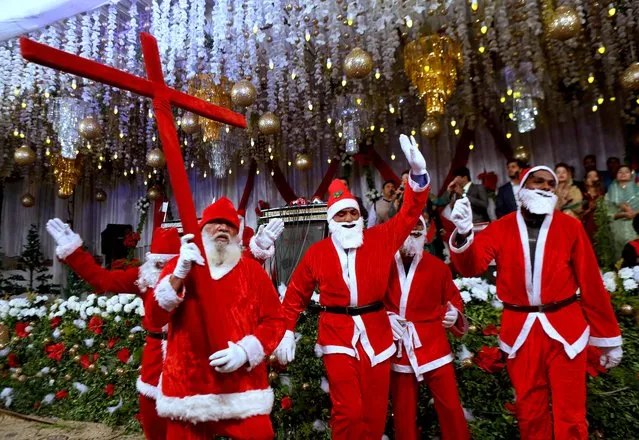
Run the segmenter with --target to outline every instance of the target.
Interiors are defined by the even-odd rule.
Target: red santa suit
[[[192,275],[187,276],[183,289],[177,293],[171,286],[170,277],[176,266],[176,258],[164,268],[154,294],[156,300],[150,314],[152,322],[169,320],[167,351],[157,399],[157,410],[160,415],[170,419],[167,428],[167,439],[208,439],[218,435],[239,439],[255,439],[272,438],[274,434],[269,417],[275,397],[269,385],[264,357],[273,351],[284,332],[284,322],[281,316],[279,298],[270,279],[260,264],[253,259],[242,256],[238,261],[231,264],[210,267],[214,289],[228,295],[230,307],[228,311],[245,336],[240,340],[234,341],[248,353],[248,364],[231,373],[219,373],[209,365],[209,353],[203,349],[203,325],[216,326],[215,322],[203,323],[199,321],[199,303],[188,292],[194,288]],[[228,199],[222,198],[204,210],[201,227],[216,219],[222,219],[240,228],[237,213]],[[223,394],[221,390],[228,389],[230,383],[237,392]]]
[[[299,313],[305,309],[316,287],[319,291],[321,307],[338,307],[342,312],[325,311],[320,314],[316,351],[322,353],[327,373],[332,403],[331,427],[333,439],[380,439],[384,432],[389,386],[389,359],[396,351],[388,317],[382,303],[395,254],[409,234],[425,206],[429,191],[428,176],[417,176],[424,184],[420,187],[411,175],[400,212],[387,222],[363,231],[363,243],[359,248],[345,250],[331,237],[313,244],[307,251],[292,275],[283,304],[287,330],[294,330]],[[347,208],[358,209],[358,203],[341,181],[335,179],[329,188],[328,221],[340,210]],[[349,316],[352,309],[345,308],[374,306],[371,312]]]
[[[455,246],[457,231],[450,238],[451,259],[458,271],[465,276],[474,276],[483,273],[494,259],[497,267],[497,294],[504,304],[499,342],[502,350],[508,355],[507,368],[516,392],[517,413],[522,439],[548,439],[553,438],[560,439],[588,439],[585,405],[586,395],[586,346],[615,347],[622,345],[620,330],[607,292],[604,287],[598,264],[586,232],[578,220],[558,211],[546,215],[537,238],[534,266],[531,262],[527,227],[520,209],[492,223],[482,232],[469,236],[461,247]],[[515,311],[510,306],[534,306],[540,308],[535,312]],[[554,303],[554,310],[546,312],[540,309]],[[579,302],[572,299],[579,288],[580,293]],[[549,403],[552,394],[552,420]],[[523,188],[528,173],[521,179]]]
[[[154,232],[151,246],[144,265],[124,270],[108,270],[97,264],[92,256],[82,248],[82,240],[77,236],[78,240],[56,250],[58,257],[98,293],[110,292],[138,294],[143,300],[145,311],[154,302],[153,291],[160,270],[156,268],[157,274],[153,275],[155,265],[162,265],[178,254],[181,242],[176,228],[158,229]],[[164,440],[166,435],[166,421],[157,415],[155,399],[157,395],[157,387],[162,370],[163,358],[163,345],[166,341],[166,322],[159,321],[152,324],[146,314],[143,320],[143,326],[147,332],[146,340],[142,355],[141,371],[136,384],[136,388],[140,394],[140,415],[145,437],[151,440]]]
[[[463,335],[468,328],[463,314],[463,302],[448,267],[441,260],[426,252],[418,253],[414,256],[407,272],[401,254],[397,251],[391,271],[385,303],[387,310],[398,315],[405,320],[405,331],[398,343],[398,351],[391,359],[391,392],[394,415],[395,438],[399,440],[415,440],[419,438],[417,426],[417,405],[419,382],[425,381],[433,396],[443,440],[469,439],[469,432],[459,397],[453,365],[454,356],[451,352],[442,320],[449,304],[458,311],[457,323],[449,329],[458,336]]]

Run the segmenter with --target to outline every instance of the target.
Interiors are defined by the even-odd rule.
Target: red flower
[[[130,357],[130,350],[127,348],[122,348],[117,352],[117,356],[121,362],[126,363]]]
[[[28,327],[28,323],[20,322],[19,322],[15,324],[15,331],[16,335],[20,338],[24,338],[28,336],[29,332],[25,329]]]
[[[494,373],[502,370],[505,366],[503,360],[503,356],[499,348],[495,347],[491,347],[484,346],[480,350],[473,358],[474,363],[478,365],[481,369],[489,373]]]
[[[85,354],[81,356],[80,361],[80,365],[85,369],[86,369],[98,359],[98,355],[96,354],[88,355],[90,354]]]
[[[588,345],[587,348],[587,372],[591,377],[595,377],[599,376],[599,374],[607,372],[606,368],[601,365],[600,360],[602,353],[600,349],[594,346]]]
[[[64,352],[65,347],[63,343],[60,343],[56,344],[52,344],[45,347],[45,351],[50,359],[57,361],[60,361]]]
[[[114,384],[109,383],[105,388],[105,392],[110,398],[114,393],[115,388]]]
[[[504,404],[504,408],[510,413],[514,415],[516,415],[516,409],[517,411],[516,403],[511,402],[507,402]]]
[[[16,368],[20,366],[20,363],[16,354],[12,353],[9,353],[7,357],[9,367],[12,368]]]
[[[135,418],[141,423],[142,417],[141,419],[141,415],[139,412],[135,414]]]
[[[491,324],[487,326],[486,326],[483,331],[483,335],[488,336],[494,336],[499,334],[499,330],[495,325]]]
[[[62,318],[58,316],[57,316],[50,320],[50,328],[53,329],[57,328],[60,324],[62,320]]]
[[[119,338],[112,338],[108,340],[107,346],[110,350],[111,349],[114,347],[119,340]]]
[[[136,232],[130,231],[125,237],[123,243],[126,247],[132,247],[130,248],[136,247],[137,244],[140,239],[140,234],[134,233]]]
[[[98,335],[102,333],[102,327],[104,324],[103,320],[98,316],[92,316],[88,324],[88,330]]]
[[[287,411],[291,410],[293,406],[293,402],[291,398],[288,396],[286,396],[282,398],[281,403],[281,408],[286,411]]]
[[[63,399],[68,397],[68,391],[65,389],[59,391],[55,394],[55,398],[59,400]]]
[[[33,407],[35,409],[39,409],[41,406],[41,402],[40,402],[36,401],[38,402],[34,402]]]

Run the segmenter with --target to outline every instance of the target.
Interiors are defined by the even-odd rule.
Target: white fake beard
[[[351,249],[360,247],[363,243],[363,234],[364,224],[363,219],[361,216],[358,220],[351,222],[338,222],[332,219],[328,223],[330,233],[338,244],[344,249]],[[349,225],[354,225],[354,227],[348,228]]]
[[[425,242],[426,237],[424,231],[413,231],[407,238],[399,251],[404,255],[412,257],[423,253]],[[412,234],[420,234],[417,238]]]
[[[151,259],[147,259],[139,268],[138,273],[138,278],[136,283],[140,291],[143,293],[149,288],[154,288],[158,281],[161,272],[161,268],[157,268],[155,264],[155,260]]]
[[[223,266],[234,266],[240,260],[242,253],[242,248],[236,237],[234,238],[223,232],[219,232],[214,235],[206,234],[207,233],[202,234],[203,245],[209,265],[211,268]],[[229,239],[229,242],[220,242],[216,241],[216,237],[225,236]]]
[[[518,196],[523,207],[527,209],[531,214],[546,215],[550,214],[554,211],[557,201],[557,195],[549,191],[537,190],[521,188]]]

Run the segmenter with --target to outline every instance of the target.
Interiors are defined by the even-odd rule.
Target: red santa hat
[[[555,181],[555,189],[557,188],[557,184],[558,180],[554,170],[547,166],[541,165],[530,168],[527,168],[522,171],[520,181],[520,189],[525,187],[525,183],[529,176],[538,171],[544,170],[549,172],[553,177]]]
[[[146,257],[163,260],[168,260],[179,254],[181,243],[177,228],[171,227],[173,228],[156,228],[153,234],[150,250]]]
[[[328,190],[329,192],[329,196],[327,214],[327,220],[329,221],[340,211],[347,208],[353,208],[359,210],[359,205],[356,199],[351,193],[343,181],[339,179],[334,179],[331,183]]]
[[[239,232],[240,226],[240,221],[238,213],[230,200],[226,197],[222,197],[210,205],[203,211],[202,218],[199,225],[201,230],[206,224],[213,222],[215,220],[223,220],[235,227]]]

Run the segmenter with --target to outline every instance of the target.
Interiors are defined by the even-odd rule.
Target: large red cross
[[[185,232],[195,235],[194,241],[202,252],[203,247],[194,204],[188,180],[171,109],[173,105],[210,119],[239,127],[246,128],[245,116],[168,87],[164,81],[159,52],[156,40],[152,35],[142,32],[141,37],[142,49],[148,80],[131,74],[67,52],[24,38],[19,39],[22,56],[27,60],[151,98],[171,182],[179,212]],[[212,287],[212,282],[208,268],[196,266],[192,271],[198,292],[189,292],[190,295],[196,295],[201,304],[203,329],[208,335],[208,350],[224,349],[229,338],[237,337],[233,328],[229,327],[225,312],[224,301],[225,291],[215,296]],[[215,322],[219,331],[207,331],[213,326],[204,324]]]

